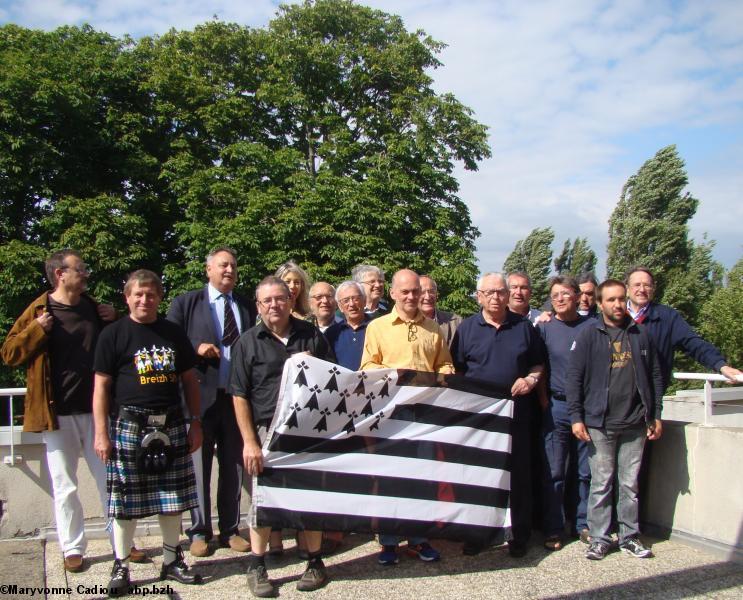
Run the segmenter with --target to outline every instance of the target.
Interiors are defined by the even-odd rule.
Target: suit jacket
[[[210,343],[220,347],[221,339],[216,330],[210,307],[207,286],[199,290],[195,290],[178,296],[173,301],[167,313],[167,319],[180,325],[186,332],[195,350],[203,343]],[[196,365],[196,373],[200,384],[201,400],[201,411],[202,415],[214,404],[218,388],[219,372],[219,359],[207,359],[199,356]],[[256,318],[256,310],[254,305],[245,298],[233,292],[233,305],[239,311],[241,324],[241,333],[252,327]]]
[[[462,317],[456,314],[440,310],[436,310],[435,319],[438,324],[446,344],[450,348],[457,328],[462,321]]]

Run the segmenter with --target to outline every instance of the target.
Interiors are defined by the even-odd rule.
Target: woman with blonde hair
[[[309,276],[298,264],[291,260],[289,260],[277,268],[275,275],[284,281],[289,288],[293,304],[292,315],[300,319],[307,320],[311,320],[312,316],[309,305],[309,301],[308,294],[310,286]]]

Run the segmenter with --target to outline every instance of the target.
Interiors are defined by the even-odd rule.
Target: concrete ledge
[[[679,542],[691,547],[707,553],[721,560],[743,564],[743,549],[705,538],[695,534],[679,530],[671,530],[651,524],[642,524],[641,529],[642,532],[653,537]]]

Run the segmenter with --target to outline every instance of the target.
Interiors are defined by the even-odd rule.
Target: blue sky
[[[704,232],[718,243],[714,255],[728,268],[743,256],[743,136],[743,3],[738,0],[683,1],[643,0],[566,1],[480,0],[368,0],[362,3],[402,16],[409,30],[421,29],[449,46],[439,56],[444,65],[434,73],[436,91],[451,92],[475,111],[476,118],[489,126],[493,155],[475,174],[459,170],[460,192],[482,234],[477,246],[480,270],[498,270],[516,242],[535,227],[551,225],[556,233],[555,252],[566,238],[586,236],[602,261],[598,274],[603,275],[608,219],[627,178],[660,148],[675,142],[688,168],[689,190],[701,203],[691,226],[692,237],[700,241]],[[0,21],[44,29],[85,22],[113,34],[138,36],[163,33],[171,28],[186,29],[213,17],[255,27],[266,26],[278,4],[267,0],[234,1],[186,0],[6,0],[0,4]]]

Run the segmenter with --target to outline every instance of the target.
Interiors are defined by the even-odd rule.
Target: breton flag
[[[432,373],[387,369],[354,372],[304,354],[297,354],[286,360],[276,412],[263,447],[265,471],[254,479],[251,525],[306,529],[384,533],[498,544],[510,538],[510,511],[509,507],[512,401],[507,393],[480,381],[447,375],[441,384]]]

